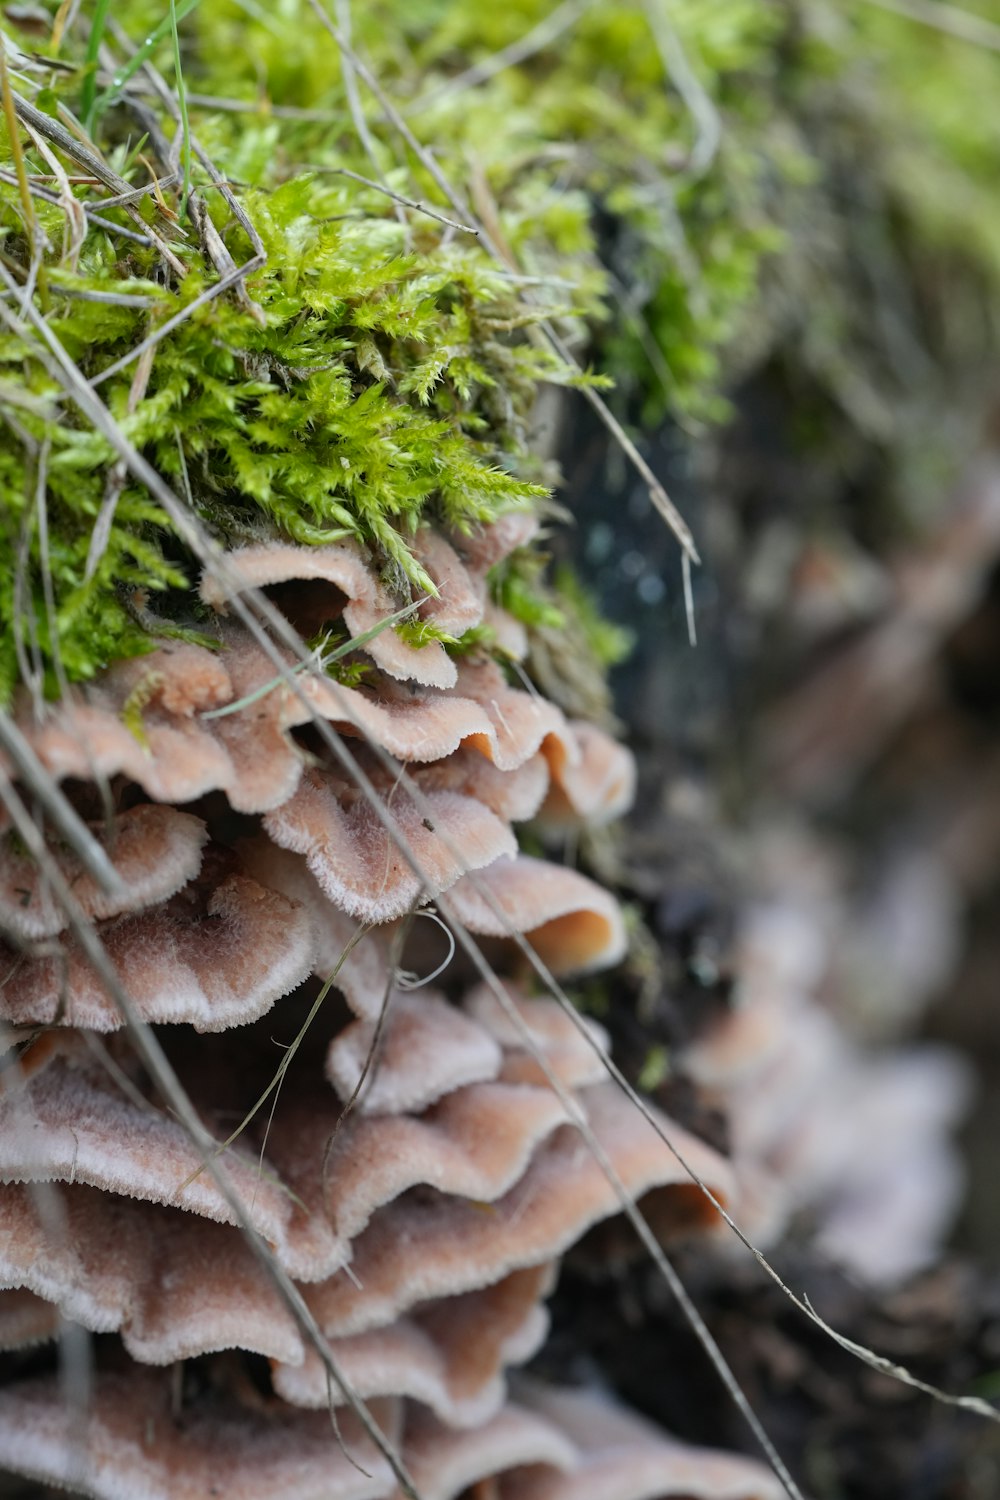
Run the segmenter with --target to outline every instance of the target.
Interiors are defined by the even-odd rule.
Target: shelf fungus
[[[520,853],[516,824],[598,824],[620,813],[635,785],[630,755],[601,732],[572,722],[480,648],[451,654],[441,640],[478,626],[491,606],[487,570],[530,536],[534,520],[512,515],[473,538],[418,532],[413,553],[436,588],[415,610],[431,641],[400,631],[398,602],[358,545],[257,544],[232,552],[201,588],[216,646],[163,640],[146,659],[116,666],[41,717],[21,714],[23,738],[120,877],[119,895],[107,897],[81,855],[50,829],[49,850],[143,1023],[149,1024],[212,1148],[207,1158],[140,1059],[113,992],[37,866],[9,827],[0,845],[1,1015],[9,1055],[0,1080],[0,1346],[39,1352],[76,1329],[95,1338],[93,1379],[77,1411],[40,1352],[26,1377],[0,1389],[0,1465],[105,1500],[185,1500],[212,1494],[351,1500],[398,1495],[399,1476],[346,1408],[347,1398],[315,1344],[316,1329],[353,1392],[365,1401],[423,1498],[690,1495],[722,1500],[771,1500],[767,1475],[741,1460],[699,1455],[609,1416],[590,1422],[532,1392],[511,1403],[507,1375],[541,1348],[559,1259],[588,1229],[620,1212],[622,1192],[641,1203],[663,1241],[712,1227],[713,1211],[666,1144],[605,1074],[606,1035],[594,1021],[578,1025],[532,983],[524,943],[558,976],[611,966],[625,951],[625,921],[613,895],[575,869]],[[318,648],[303,668],[276,637],[269,649],[240,620],[235,601],[254,585]],[[661,1126],[717,1198],[730,1198],[730,1166],[712,1149],[665,1119]],[[450,923],[480,937],[500,977],[487,983],[444,940]],[[265,1261],[294,1281],[314,1333],[288,1307]],[[259,1242],[256,1251],[214,1170],[221,1168]],[[332,640],[351,672],[339,678],[323,653]]]

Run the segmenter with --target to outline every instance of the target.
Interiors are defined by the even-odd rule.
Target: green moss
[[[180,49],[193,136],[227,179],[265,245],[267,264],[248,279],[249,304],[230,294],[193,306],[216,278],[182,209],[182,181],[141,202],[141,218],[165,237],[187,274],[168,272],[155,248],[91,225],[79,243],[61,207],[35,199],[35,223],[46,239],[47,319],[86,378],[98,377],[168,319],[191,310],[157,345],[145,389],[130,399],[135,362],[98,386],[123,429],[223,541],[276,533],[310,544],[351,536],[370,547],[400,600],[429,585],[408,544],[424,519],[464,530],[544,494],[552,473],[532,453],[532,418],[540,384],[578,381],[533,333],[545,316],[617,380],[619,409],[701,423],[726,416],[726,385],[781,341],[869,441],[888,441],[914,403],[895,335],[879,340],[869,282],[894,276],[907,294],[921,286],[921,260],[965,268],[937,315],[941,346],[966,353],[992,315],[1000,262],[1000,214],[993,189],[999,140],[988,110],[967,107],[996,86],[998,60],[864,5],[846,15],[815,0],[679,0],[666,11],[721,128],[716,154],[698,165],[699,129],[651,30],[648,5],[597,0],[546,46],[499,70],[494,58],[553,13],[550,0],[517,0],[498,8],[451,0],[377,0],[354,9],[355,45],[456,188],[455,206],[362,87],[373,162],[357,136],[337,47],[306,0],[202,0],[181,20]],[[84,680],[115,657],[144,651],[151,613],[180,629],[196,628],[193,564],[157,507],[130,481],[122,488],[103,555],[88,575],[91,535],[112,481],[115,454],[78,419],[30,345],[0,329],[0,412],[15,435],[0,457],[0,699],[26,670]],[[49,112],[83,110],[94,82],[94,142],[117,172],[140,185],[155,154],[143,117],[85,65],[89,25],[83,16],[48,68],[44,33],[19,37],[29,57],[12,57],[13,87]],[[112,18],[134,40],[161,33],[151,59],[175,83],[175,52],[163,0],[120,0]],[[559,609],[521,561],[497,582],[504,602],[532,627],[556,630]],[[22,280],[30,263],[30,235],[16,187],[0,182],[0,252]],[[252,253],[246,234],[195,156],[181,155],[235,263]],[[341,171],[344,167],[459,220],[477,215],[500,249],[499,263],[475,237],[395,203]],[[50,168],[25,137],[29,173]],[[110,207],[106,218],[135,231],[123,208]],[[845,182],[863,207],[844,214]],[[471,64],[484,70],[473,86],[461,76]],[[105,195],[78,182],[79,200]],[[47,535],[51,591],[43,588]],[[156,104],[168,137],[177,126]]]

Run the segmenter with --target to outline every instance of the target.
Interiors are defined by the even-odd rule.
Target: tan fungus
[[[386,1323],[419,1302],[490,1285],[515,1270],[555,1258],[592,1225],[620,1210],[619,1196],[574,1125],[564,1125],[538,1149],[522,1178],[496,1202],[474,1201],[419,1187],[376,1213],[365,1232],[353,1243],[352,1278],[341,1274],[307,1289],[307,1299],[326,1333],[340,1337]],[[627,1190],[635,1198],[657,1188],[648,1205],[655,1227],[665,1235],[716,1221],[713,1209],[654,1131],[615,1085],[603,1084],[580,1094],[591,1127]],[[722,1201],[731,1191],[729,1167],[711,1148],[661,1116],[655,1116],[691,1166]]]
[[[552,1423],[519,1406],[508,1404],[486,1423],[471,1429],[455,1429],[447,1426],[429,1412],[410,1406],[407,1412],[405,1432],[405,1454],[421,1500],[457,1500],[466,1490],[519,1465],[543,1464],[560,1469],[570,1467],[575,1457],[572,1446]]]
[[[376,1214],[411,1189],[485,1203],[505,1193],[524,1172],[535,1150],[566,1119],[562,1106],[550,1091],[484,1082],[456,1091],[418,1116],[349,1116],[338,1130],[341,1111],[327,1093],[283,1101],[268,1132],[266,1168],[293,1198],[277,1252],[289,1272],[305,1282],[322,1281],[350,1257],[352,1244]]]
[[[536,513],[524,510],[512,510],[503,514],[491,523],[474,529],[466,533],[450,533],[451,544],[460,554],[471,573],[482,578],[494,567],[516,550],[528,544],[538,534],[539,522]]]
[[[415,992],[395,991],[390,996],[378,1052],[356,1106],[362,1114],[394,1114],[419,1111],[459,1086],[495,1078],[501,1068],[501,1047],[490,1033],[429,988]],[[376,1030],[376,1022],[356,1021],[344,1029],[330,1045],[326,1065],[327,1076],[345,1104],[354,1095],[372,1051]]]
[[[242,867],[261,885],[278,892],[297,905],[308,918],[312,936],[313,972],[324,981],[335,975],[334,983],[357,1016],[374,1021],[379,1017],[385,1000],[389,977],[387,931],[364,931],[363,925],[328,901],[300,855],[280,848],[262,836],[238,844]]]
[[[458,880],[448,893],[448,903],[463,924],[475,933],[504,939],[511,930],[524,936],[541,959],[558,975],[586,973],[618,962],[626,952],[626,936],[620,906],[610,893],[576,871],[526,856],[500,861],[476,873],[475,882],[468,876]]]
[[[39,725],[26,700],[18,705],[18,724],[44,766],[58,782],[69,778],[100,783],[120,774],[141,786],[148,796],[161,803],[185,803],[228,784],[234,774],[225,750],[207,729],[199,716],[230,701],[234,695],[231,679],[217,652],[188,643],[163,642],[150,655],[112,665],[95,683],[76,688],[70,698],[50,707]]]
[[[549,787],[549,770],[547,761],[541,753],[534,754],[519,766],[503,771],[477,750],[463,746],[450,755],[427,765],[409,769],[411,778],[426,793],[436,790],[447,790],[474,797],[506,822],[524,822],[534,817],[541,807]]]
[[[60,1320],[58,1307],[24,1288],[0,1290],[0,1350],[7,1351],[24,1348],[47,1342],[55,1338],[59,1332]]]
[[[489,985],[484,983],[473,988],[464,998],[464,1007],[504,1048],[501,1077],[506,1081],[546,1085],[547,1077],[542,1060],[561,1082],[571,1089],[604,1081],[607,1071],[602,1056],[608,1046],[608,1037],[603,1028],[591,1018],[580,1018],[586,1034],[582,1034],[557,1000],[546,997],[528,999],[515,986],[508,984],[503,988],[529,1033],[532,1051],[524,1045],[521,1032],[509,1016]]]
[[[98,920],[149,907],[171,896],[198,873],[207,833],[201,820],[170,807],[144,804],[115,816],[109,831],[99,824],[93,830],[105,849],[126,890],[124,900],[108,896],[71,850],[62,846],[52,851],[86,918]],[[0,929],[26,941],[54,936],[66,928],[67,918],[47,888],[33,859],[19,848],[15,833],[0,837]]]
[[[300,1331],[242,1236],[231,1228],[154,1204],[119,1198],[90,1187],[75,1185],[58,1188],[59,1214],[50,1218],[27,1185],[0,1186],[0,1287],[26,1289],[58,1307],[64,1317],[94,1332],[119,1332],[131,1357],[144,1363],[167,1364],[222,1349],[240,1348],[293,1363],[303,1358]]]
[[[489,1288],[424,1304],[386,1327],[332,1341],[337,1360],[361,1396],[403,1395],[427,1405],[444,1423],[463,1427],[479,1425],[493,1417],[503,1404],[505,1393],[504,1368],[525,1361],[535,1353],[547,1334],[548,1316],[539,1299],[549,1290],[553,1268],[546,1265],[516,1272]],[[292,1404],[315,1408],[325,1407],[330,1397],[325,1368],[313,1349],[307,1349],[301,1365],[275,1365],[271,1374],[276,1392]]]
[[[476,799],[451,792],[430,792],[426,798],[431,808],[427,816],[405,790],[387,791],[386,802],[394,821],[411,847],[424,879],[415,874],[375,812],[357,789],[316,770],[307,773],[294,796],[263,819],[268,836],[279,846],[301,854],[325,894],[336,906],[361,920],[381,923],[400,916],[423,896],[447,889],[464,874],[516,853],[517,844],[508,827]]]
[[[420,619],[431,622],[439,629],[457,638],[482,621],[485,601],[485,581],[473,575],[442,535],[433,528],[425,525],[418,529],[410,544],[413,553],[437,588],[438,594],[422,601],[417,612]]]
[[[275,1402],[252,1408],[212,1390],[175,1414],[170,1376],[132,1368],[126,1373],[99,1374],[87,1405],[85,1421],[66,1399],[59,1380],[50,1376],[0,1390],[0,1448],[9,1467],[38,1481],[79,1490],[97,1500],[201,1500],[221,1490],[244,1500],[379,1500],[393,1492],[392,1471],[349,1413],[340,1418],[340,1438],[334,1432],[327,1413],[297,1411]],[[391,1436],[395,1428],[393,1403],[374,1403],[373,1416]]]
[[[579,751],[579,762],[560,765],[541,812],[541,818],[546,824],[575,826],[584,823],[592,827],[600,826],[621,816],[631,805],[635,796],[636,769],[634,757],[628,749],[598,727],[583,721],[571,721],[570,726]]]
[[[368,564],[360,547],[348,540],[324,546],[310,546],[276,542],[239,549],[226,555],[227,571],[234,583],[211,574],[204,575],[200,589],[203,601],[224,615],[231,600],[239,593],[254,587],[264,589],[291,582],[306,584],[313,580],[330,585],[328,594],[316,599],[314,617],[308,623],[297,614],[308,597],[306,589],[297,589],[292,621],[306,634],[341,615],[353,637],[383,627],[362,648],[382,670],[395,678],[443,688],[453,687],[456,679],[455,666],[438,640],[419,647],[410,646],[385,622],[399,607]]]
[[[232,1211],[207,1172],[182,1126],[157,1109],[121,1091],[104,1068],[68,1035],[52,1050],[47,1065],[38,1069],[21,1087],[0,1098],[0,1180],[7,1182],[57,1181],[87,1184],[108,1193],[177,1207],[226,1225],[234,1222]],[[258,1163],[250,1148],[230,1148],[221,1158],[257,1229],[271,1243],[279,1260],[293,1274],[329,1275],[346,1261],[350,1252],[321,1215],[306,1214]]]
[[[314,964],[314,940],[308,914],[275,891],[268,891],[246,876],[235,872],[222,879],[202,902],[187,888],[162,906],[100,924],[97,932],[113,965],[123,979],[140,1016],[148,1022],[190,1023],[197,1031],[216,1031],[254,1021],[310,974]],[[75,940],[66,939],[60,954],[35,958],[0,949],[0,1017],[11,1024],[59,1024],[109,1032],[123,1026],[123,1018]]]
[[[781,1500],[786,1491],[765,1465],[740,1455],[689,1446],[672,1439],[649,1422],[622,1408],[608,1397],[589,1392],[552,1389],[524,1381],[517,1396],[533,1414],[551,1423],[572,1445],[575,1459],[561,1472],[538,1465],[504,1477],[500,1491],[503,1500],[675,1500]]]

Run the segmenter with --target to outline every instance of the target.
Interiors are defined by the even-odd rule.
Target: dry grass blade
[[[57,829],[107,895],[117,899],[124,899],[127,893],[121,879],[104,850],[67,800],[53,783],[15,723],[5,714],[0,714],[0,746],[8,757],[18,777],[43,807]]]
[[[62,660],[51,559],[47,495],[50,440],[46,438],[40,445],[35,460],[35,512],[39,554],[39,563],[48,637],[54,674],[61,694],[68,695],[69,687]]]
[[[841,1334],[827,1323],[814,1309],[808,1297],[798,1298],[780,1280],[769,1266],[769,1272],[800,1309],[839,1346],[876,1371],[932,1397],[935,1401],[962,1409],[1000,1425],[1000,1411],[981,1398],[972,1396],[956,1396],[918,1378],[905,1368]]]
[[[479,232],[476,227],[454,220],[423,203],[396,192],[385,185],[363,176],[345,167],[322,169],[333,175],[341,175],[384,195],[399,205],[424,214],[452,229],[478,237]]]
[[[987,18],[939,0],[866,0],[870,4],[958,39],[1000,53],[1000,26]]]
[[[356,72],[353,57],[349,52],[341,52],[341,58],[344,87],[353,124],[359,140],[375,171],[378,181],[382,182],[381,166],[375,141],[367,124],[357,84]],[[352,32],[350,0],[334,0],[339,25],[344,35],[350,39]],[[397,201],[394,206],[395,214],[400,223],[406,223],[400,205]]]
[[[127,478],[127,469],[123,460],[119,459],[110,469],[103,499],[91,533],[84,573],[84,582],[89,582],[95,574],[103,557],[110,539],[117,507]],[[130,388],[127,406],[129,414],[133,413],[145,394],[152,368],[153,351],[149,348],[140,359]]]
[[[388,956],[386,982],[371,1042],[357,1082],[337,1119],[324,1151],[321,1178],[325,1200],[327,1200],[327,1179],[329,1162],[339,1132],[363,1095],[370,1078],[374,1077],[381,1051],[385,1027],[389,1014],[393,989],[398,975],[398,967],[409,931],[418,906],[414,903],[393,934]]]
[[[19,118],[105,185],[114,195],[131,194],[131,185],[113,171],[93,149],[79,140],[63,126],[19,95],[12,94],[13,104]],[[125,211],[156,246],[160,254],[177,276],[183,278],[187,270],[163,239],[143,220],[136,207],[126,201]]]
[[[180,174],[175,172],[159,178],[155,181],[136,188],[126,193],[103,199],[96,200],[92,206],[101,208],[118,207],[140,202],[143,198],[151,194],[155,195],[157,188],[161,190],[174,185],[180,180]]]
[[[149,235],[117,224],[101,215],[89,203],[81,202],[80,206],[91,224],[113,234],[142,245],[149,245],[154,242]],[[29,190],[32,196],[55,205],[60,206],[60,195],[52,190],[34,181],[29,181]],[[0,168],[0,181],[17,186],[16,174]],[[150,186],[137,191],[144,195],[151,190]]]
[[[213,1149],[211,1160],[217,1160],[240,1138],[273,1093],[276,1100],[288,1068],[311,1027],[336,980],[337,976],[350,954],[371,928],[361,925],[343,950],[335,967],[322,986],[294,1039],[284,1052],[280,1063],[269,1083],[230,1135]],[[208,1168],[209,1159],[207,1159],[180,1184],[178,1193],[182,1192]]]
[[[253,254],[243,268],[237,268],[213,222],[201,194],[191,191],[187,166],[185,170],[185,194],[188,210],[198,229],[203,247],[222,280],[238,272],[239,278],[236,283],[237,295],[244,306],[259,323],[264,324],[264,312],[250,297],[243,283],[243,278],[266,264],[266,252],[254,225],[236,196],[190,129],[186,114],[163,78],[150,62],[146,62],[141,70],[181,131],[177,147],[185,152],[188,161],[192,150],[249,240]],[[143,111],[143,124],[158,145],[159,154],[166,165],[173,166],[175,152],[166,147],[158,119]],[[135,50],[117,23],[111,22],[111,29],[116,37],[134,56]],[[133,112],[139,113],[136,102],[130,94],[128,100]]]
[[[475,87],[508,68],[525,61],[552,44],[555,40],[574,25],[593,4],[595,0],[563,0],[548,15],[516,41],[449,79],[446,83],[423,94],[407,106],[406,114],[418,114],[469,88]]]
[[[159,343],[199,309],[217,297],[234,288],[253,270],[258,268],[262,263],[258,258],[254,258],[207,288],[180,311],[169,318],[131,350],[100,372],[89,384],[95,388],[125,369],[136,360],[152,352]]]
[[[75,272],[87,233],[87,219],[82,205],[73,193],[70,181],[58,158],[45,141],[31,126],[25,125],[25,129],[32,139],[36,148],[48,164],[59,187],[59,202],[67,218],[67,235],[61,259],[68,263],[69,269]]]
[[[670,16],[666,0],[647,0],[646,9],[650,27],[659,50],[664,71],[674,84],[693,120],[696,128],[696,138],[687,163],[687,173],[694,178],[704,175],[712,164],[722,140],[722,125],[717,109],[701,83],[687,56]]]
[[[298,663],[289,670],[296,673],[312,670],[323,672],[333,663],[349,653],[361,649],[385,630],[413,615],[425,600],[417,599],[389,615],[367,630],[348,639],[332,649],[324,650],[322,644],[311,653],[308,661]],[[215,709],[205,711],[199,716],[204,720],[211,720],[229,716],[259,701],[282,685],[286,679],[283,671],[250,693],[239,699]]]
[[[40,289],[44,298],[47,288],[46,273],[42,260],[46,244],[45,236],[34,209],[18,128],[17,101],[11,87],[7,64],[6,47],[4,40],[0,36],[0,89],[17,181],[25,223],[32,248],[32,267],[28,284],[30,289],[33,275],[37,274]],[[30,290],[26,289],[25,298],[30,297]]]

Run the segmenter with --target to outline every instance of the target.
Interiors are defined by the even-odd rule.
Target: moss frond
[[[547,0],[487,7],[444,0],[377,0],[356,10],[355,45],[457,192],[453,203],[368,94],[363,98],[371,156],[358,136],[337,47],[306,0],[250,7],[238,0],[127,0],[81,14],[55,52],[43,29],[5,32],[12,90],[54,120],[91,122],[93,150],[127,187],[151,189],[127,206],[57,146],[65,187],[28,131],[18,135],[32,188],[30,224],[14,175],[0,180],[0,257],[16,283],[44,288],[45,316],[86,379],[95,380],[124,431],[223,541],[273,532],[310,544],[356,537],[402,589],[428,587],[409,542],[424,519],[462,531],[544,494],[552,472],[532,454],[532,420],[540,385],[581,381],[536,335],[545,318],[593,363],[584,380],[604,385],[614,373],[621,410],[703,423],[726,415],[726,384],[780,339],[795,341],[809,373],[873,440],[914,403],[892,330],[880,344],[857,280],[887,274],[908,249],[974,264],[988,318],[970,317],[969,298],[936,312],[944,340],[990,324],[1000,277],[1000,221],[993,189],[998,143],[988,112],[965,107],[995,84],[997,61],[865,6],[848,15],[811,0],[678,0],[669,14],[719,136],[704,160],[697,121],[650,24],[649,5],[598,0],[548,45],[502,69],[494,60],[552,10]],[[192,562],[164,516],[134,485],[115,479],[115,454],[69,410],[32,342],[0,327],[0,412],[10,435],[0,459],[0,697],[7,699],[28,661],[54,687],[56,661],[75,680],[149,644],[133,592],[154,600],[160,622],[195,629]],[[204,251],[208,232],[233,267],[251,259],[250,222],[267,257],[238,292],[208,297],[220,274]],[[400,196],[459,222],[476,216],[499,248],[400,203]],[[538,592],[505,584],[522,619],[547,608]],[[150,86],[139,61],[158,67],[175,93],[170,108]],[[866,206],[852,218],[841,209],[848,178]],[[101,514],[110,524],[95,568],[91,537]],[[13,166],[12,140],[2,127],[0,153]],[[155,337],[150,362],[128,358]],[[200,233],[190,194],[205,205]]]

